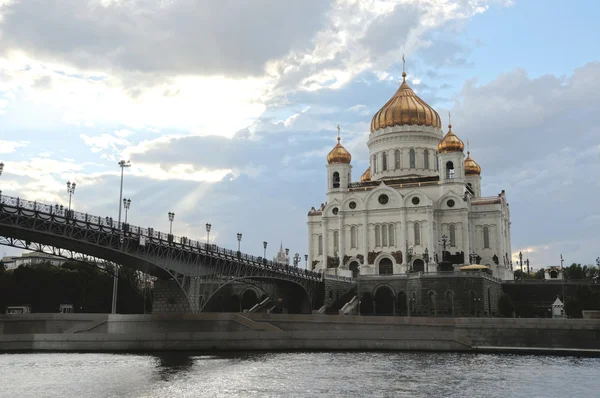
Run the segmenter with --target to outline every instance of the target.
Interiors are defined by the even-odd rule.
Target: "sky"
[[[67,181],[77,183],[72,205],[76,211],[118,218],[120,174],[119,159],[131,160],[132,167],[124,171],[124,197],[131,199],[129,223],[169,231],[168,212],[174,212],[173,234],[206,240],[205,223],[212,223],[211,242],[235,249],[237,232],[242,233],[241,251],[262,256],[262,241],[268,241],[267,256],[273,256],[281,244],[302,255],[307,252],[307,211],[326,200],[326,155],[335,144],[338,123],[342,132],[342,142],[352,155],[352,177],[356,182],[368,165],[367,143],[371,118],[399,87],[404,53],[409,82],[417,94],[437,110],[446,124],[449,110],[452,114],[453,132],[470,145],[471,155],[482,166],[482,195],[492,197],[504,189],[511,207],[513,260],[521,250],[534,269],[559,264],[561,253],[567,263],[593,264],[600,253],[600,94],[600,28],[595,18],[600,12],[600,2],[579,0],[575,3],[555,0],[288,0],[0,0],[0,160],[6,165],[0,179],[1,194],[49,203],[68,204]],[[17,249],[2,247],[0,254],[17,254]]]

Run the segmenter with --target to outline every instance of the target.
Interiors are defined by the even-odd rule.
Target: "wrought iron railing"
[[[93,225],[110,229],[111,233],[119,233],[123,239],[130,237],[145,238],[149,238],[151,243],[156,243],[167,246],[178,245],[182,249],[197,252],[204,252],[208,255],[219,257],[225,256],[239,262],[297,276],[322,280],[323,276],[320,272],[316,272],[267,260],[263,258],[223,248],[216,245],[204,243],[184,237],[180,237],[154,230],[154,228],[145,228],[115,221],[110,217],[103,217],[95,216],[70,210],[61,205],[50,205],[3,195],[0,194],[0,205],[51,215],[58,221],[64,220],[65,223],[72,220],[85,223],[88,228]]]

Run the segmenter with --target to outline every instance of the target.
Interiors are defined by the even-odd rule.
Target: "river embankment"
[[[400,350],[476,352],[543,353],[600,356],[600,319],[534,319],[365,316],[263,314],[204,313],[193,314],[108,315],[104,314],[40,314],[0,315],[0,351],[103,351],[220,350]]]

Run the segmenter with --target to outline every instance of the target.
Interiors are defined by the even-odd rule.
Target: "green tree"
[[[544,269],[540,269],[535,273],[534,278],[537,279],[545,279],[545,271]]]
[[[573,263],[571,266],[567,267],[564,269],[564,273],[565,279],[573,280],[574,279],[585,279],[586,275],[584,270],[580,264]]]
[[[506,294],[502,294],[499,299],[498,304],[498,311],[501,317],[513,317],[514,309],[514,305],[510,297]]]

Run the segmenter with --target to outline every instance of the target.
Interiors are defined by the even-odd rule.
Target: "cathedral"
[[[327,156],[327,202],[308,212],[309,269],[344,276],[405,274],[409,272],[433,273],[440,271],[457,271],[465,265],[476,264],[487,266],[495,277],[505,280],[512,280],[510,225],[510,213],[504,190],[495,196],[481,196],[481,168],[465,149],[464,142],[452,131],[452,124],[444,134],[439,114],[424,101],[417,96],[406,81],[406,73],[402,72],[403,82],[394,95],[372,118],[368,142],[370,165],[357,182],[352,179],[351,154],[342,146],[338,128],[337,143]]]

